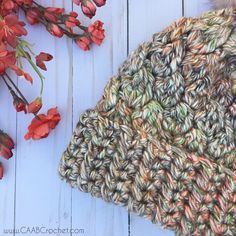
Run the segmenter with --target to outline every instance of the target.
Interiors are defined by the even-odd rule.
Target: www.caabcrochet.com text
[[[42,226],[36,226],[32,227],[26,226],[22,226],[22,227],[14,229],[4,229],[3,232],[5,234],[29,234],[29,235],[33,234],[37,234],[42,235],[42,234],[49,235],[54,235],[72,234],[84,234],[86,230],[82,229],[78,229],[64,228],[49,228]]]

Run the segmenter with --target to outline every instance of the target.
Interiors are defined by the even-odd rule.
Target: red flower
[[[24,36],[22,35],[27,35],[27,31],[24,28],[25,23],[18,20],[18,17],[14,14],[10,14],[6,16],[5,15],[4,20],[0,21],[0,39],[1,41],[6,40],[8,44],[15,48],[17,44],[17,37]]]
[[[99,7],[100,7],[106,4],[106,0],[93,0],[95,4]]]
[[[67,28],[72,28],[80,25],[81,24],[79,20],[77,19],[76,19],[78,15],[76,12],[70,12],[70,14],[65,17],[65,24]]]
[[[94,15],[95,17],[96,12],[96,8],[94,4],[89,0],[84,0],[86,1],[82,1],[81,4],[81,8],[83,12],[87,17],[92,18]]]
[[[41,114],[34,118],[28,128],[28,131],[26,135],[25,134],[25,139],[27,140],[31,138],[34,140],[38,140],[44,138],[46,138],[49,134],[50,130],[55,128],[59,122],[60,120],[60,115],[57,110],[57,108],[52,108],[48,110],[47,115],[43,114]]]
[[[26,18],[29,23],[29,24],[33,25],[39,23],[40,21],[40,17],[41,15],[39,9],[35,7],[30,8],[29,10],[27,10],[26,14]]]
[[[88,38],[84,36],[83,37],[79,37],[76,41],[77,45],[83,50],[85,51],[90,50],[90,48],[91,40]]]
[[[0,163],[0,179],[2,179],[4,174],[4,169],[2,163]]]
[[[19,5],[24,5],[22,4],[29,6],[33,5],[32,4],[32,0],[13,0]]]
[[[80,5],[81,4],[81,0],[73,0],[73,1],[76,5]]]
[[[31,75],[25,72],[21,69],[15,65],[10,65],[9,68],[10,68],[15,72],[17,76],[21,76],[23,77],[32,84],[33,83],[33,79],[32,79]]]
[[[96,21],[88,27],[88,32],[89,32],[91,36],[90,36],[92,41],[98,45],[100,45],[104,39],[105,37],[105,33],[104,35],[105,30],[101,27],[103,27],[103,23],[100,21],[98,20]]]
[[[59,16],[63,13],[64,13],[64,8],[49,7],[46,9],[47,12],[52,13]]]
[[[41,68],[41,69],[46,71],[47,69],[45,64],[44,61],[49,61],[53,59],[53,56],[47,53],[41,52],[40,54],[35,57],[36,58],[36,62],[37,66]]]
[[[13,51],[8,51],[2,48],[2,50],[0,47],[0,74],[6,73],[5,72],[5,70],[15,64],[16,62],[15,52]]]
[[[57,23],[57,22],[59,18],[62,14],[64,12],[64,8],[60,8],[50,7],[46,9],[44,13],[44,15],[45,19],[53,23]]]
[[[13,156],[12,151],[12,150],[14,147],[14,143],[12,139],[5,133],[1,130],[0,131],[0,156],[4,157],[4,158],[8,159]]]
[[[96,13],[96,8],[94,4],[89,0],[73,0],[73,2],[77,5],[81,5],[81,8],[84,14],[90,18],[92,18]]]
[[[38,113],[39,109],[40,110],[42,106],[42,99],[43,98],[39,97],[37,98],[27,106],[27,112],[30,113]]]
[[[10,0],[1,0],[0,9],[0,15],[3,16],[7,15],[8,14],[14,10],[15,10],[17,6],[15,2],[14,4],[14,1]]]
[[[26,114],[26,105],[24,101],[18,96],[16,94],[14,91],[11,91],[11,94],[13,98],[13,104],[17,112],[19,112],[24,111]]]
[[[64,34],[61,28],[57,25],[53,23],[51,23],[47,25],[47,29],[49,32],[51,34],[56,37],[60,37],[59,38],[63,36]]]
[[[7,10],[10,10],[14,8],[15,7],[15,3],[11,0],[4,0],[6,1],[3,0],[2,3],[3,7]]]
[[[0,15],[2,16],[6,16],[6,15],[16,11],[19,8],[17,7],[23,5],[23,4],[28,6],[32,5],[32,0],[0,0]]]
[[[20,98],[18,96],[18,99],[14,100],[13,104],[17,112],[19,112],[24,111],[26,114],[26,107],[24,101]]]

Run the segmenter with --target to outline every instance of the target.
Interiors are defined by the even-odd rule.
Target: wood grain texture
[[[211,5],[209,0],[184,0],[184,12],[185,16],[197,16],[204,12],[205,11],[210,10]]]
[[[87,109],[93,107],[101,97],[105,85],[112,75],[116,74],[119,67],[130,52],[144,41],[149,40],[154,33],[159,31],[183,15],[190,16],[195,16],[210,8],[204,0],[158,0],[148,0],[144,1],[130,0],[123,0],[117,1],[109,0],[106,6],[98,10],[98,14],[93,20],[100,19],[105,22],[106,34],[106,40],[101,47],[93,46],[92,50],[88,52],[81,51],[68,39],[64,38],[60,40],[52,38],[41,26],[27,27],[29,32],[28,40],[34,43],[34,52],[39,53],[42,49],[49,52],[54,56],[54,60],[48,64],[48,70],[46,74],[44,99],[46,107],[42,108],[45,112],[49,108],[57,105],[62,115],[62,121],[56,130],[52,132],[47,139],[39,141],[24,141],[23,137],[27,130],[28,125],[32,117],[21,114],[15,114],[13,107],[9,105],[11,98],[1,80],[0,83],[0,105],[1,109],[0,116],[0,128],[4,128],[17,142],[17,146],[14,157],[8,161],[3,161],[6,171],[4,180],[0,182],[0,236],[4,229],[18,229],[22,227],[34,227],[80,229],[84,230],[84,234],[56,234],[60,235],[115,236],[174,235],[171,231],[165,230],[147,220],[133,214],[129,215],[125,209],[92,197],[75,189],[71,189],[68,184],[60,180],[57,170],[61,155],[68,143],[81,113]],[[35,75],[35,85],[32,89],[28,83],[19,79],[20,86],[26,93],[30,101],[38,94],[39,82]],[[73,10],[81,12],[79,8],[72,5],[70,0],[62,0],[58,1],[48,0],[46,5],[60,5],[65,7],[67,11]],[[85,24],[90,24],[90,20],[84,17],[81,21]],[[45,1],[39,1],[45,5]],[[11,234],[15,235],[25,235],[23,234]],[[26,68],[32,71],[31,67]],[[30,235],[40,235],[35,233]]]
[[[29,28],[29,34],[28,38],[30,42],[34,42],[34,51],[38,53],[42,50],[52,53],[54,60],[48,64],[48,71],[45,75],[45,88],[43,100],[46,106],[42,109],[45,113],[48,108],[58,106],[62,116],[62,121],[58,127],[47,139],[38,141],[24,141],[23,138],[32,117],[27,117],[19,112],[17,120],[17,140],[18,146],[17,150],[16,179],[16,193],[15,226],[18,229],[25,226],[33,227],[58,228],[70,227],[71,221],[71,190],[62,184],[58,176],[57,168],[60,156],[64,149],[64,145],[70,137],[72,130],[72,62],[71,58],[72,52],[72,41],[65,38],[58,40],[46,33],[42,26],[38,26],[33,29]],[[34,86],[30,91],[30,85],[21,80],[22,90],[27,91],[28,98],[32,99],[37,95],[39,86]],[[60,2],[68,11],[72,9],[72,5],[69,1],[65,0]],[[55,5],[53,1],[47,1],[48,6]],[[39,83],[36,75],[34,83]],[[45,1],[41,0],[41,3],[45,5]],[[30,72],[33,69],[29,68]]]
[[[4,180],[0,181],[0,234],[2,234],[4,228],[13,228],[14,226],[15,196],[15,175],[16,171],[15,167],[16,161],[16,152],[14,151],[15,158],[9,160],[5,160],[1,159],[2,164],[3,162],[5,175]],[[1,109],[0,116],[0,129],[4,127],[4,130],[8,132],[11,137],[15,139],[16,135],[16,115],[13,106],[9,106],[12,100],[11,96],[8,92],[5,85],[1,80],[0,87],[0,105]]]

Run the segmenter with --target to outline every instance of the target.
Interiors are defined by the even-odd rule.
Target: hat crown
[[[103,96],[94,109],[87,110],[81,116],[69,145],[62,157],[59,170],[62,177],[68,181],[71,185],[93,195],[126,207],[131,211],[173,230],[179,235],[236,235],[235,199],[236,179],[236,149],[235,145],[236,111],[236,105],[234,96],[236,43],[235,13],[233,8],[213,12],[209,12],[198,18],[182,18],[161,32],[154,35],[151,41],[140,45],[137,50],[133,52],[121,67],[117,76],[112,77],[105,88]]]

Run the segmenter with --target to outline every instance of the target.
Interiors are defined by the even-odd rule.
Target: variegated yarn
[[[113,77],[106,87],[102,98],[94,109],[87,110],[81,116],[69,145],[62,157],[59,170],[61,176],[73,186],[85,192],[89,192],[94,196],[127,207],[130,212],[134,212],[149,219],[154,223],[160,223],[163,227],[174,230],[177,235],[236,235],[236,96],[236,38],[236,9],[231,8],[213,12],[208,12],[198,18],[182,18],[163,31],[154,35],[151,41],[143,44],[131,54],[119,71],[118,75]]]

